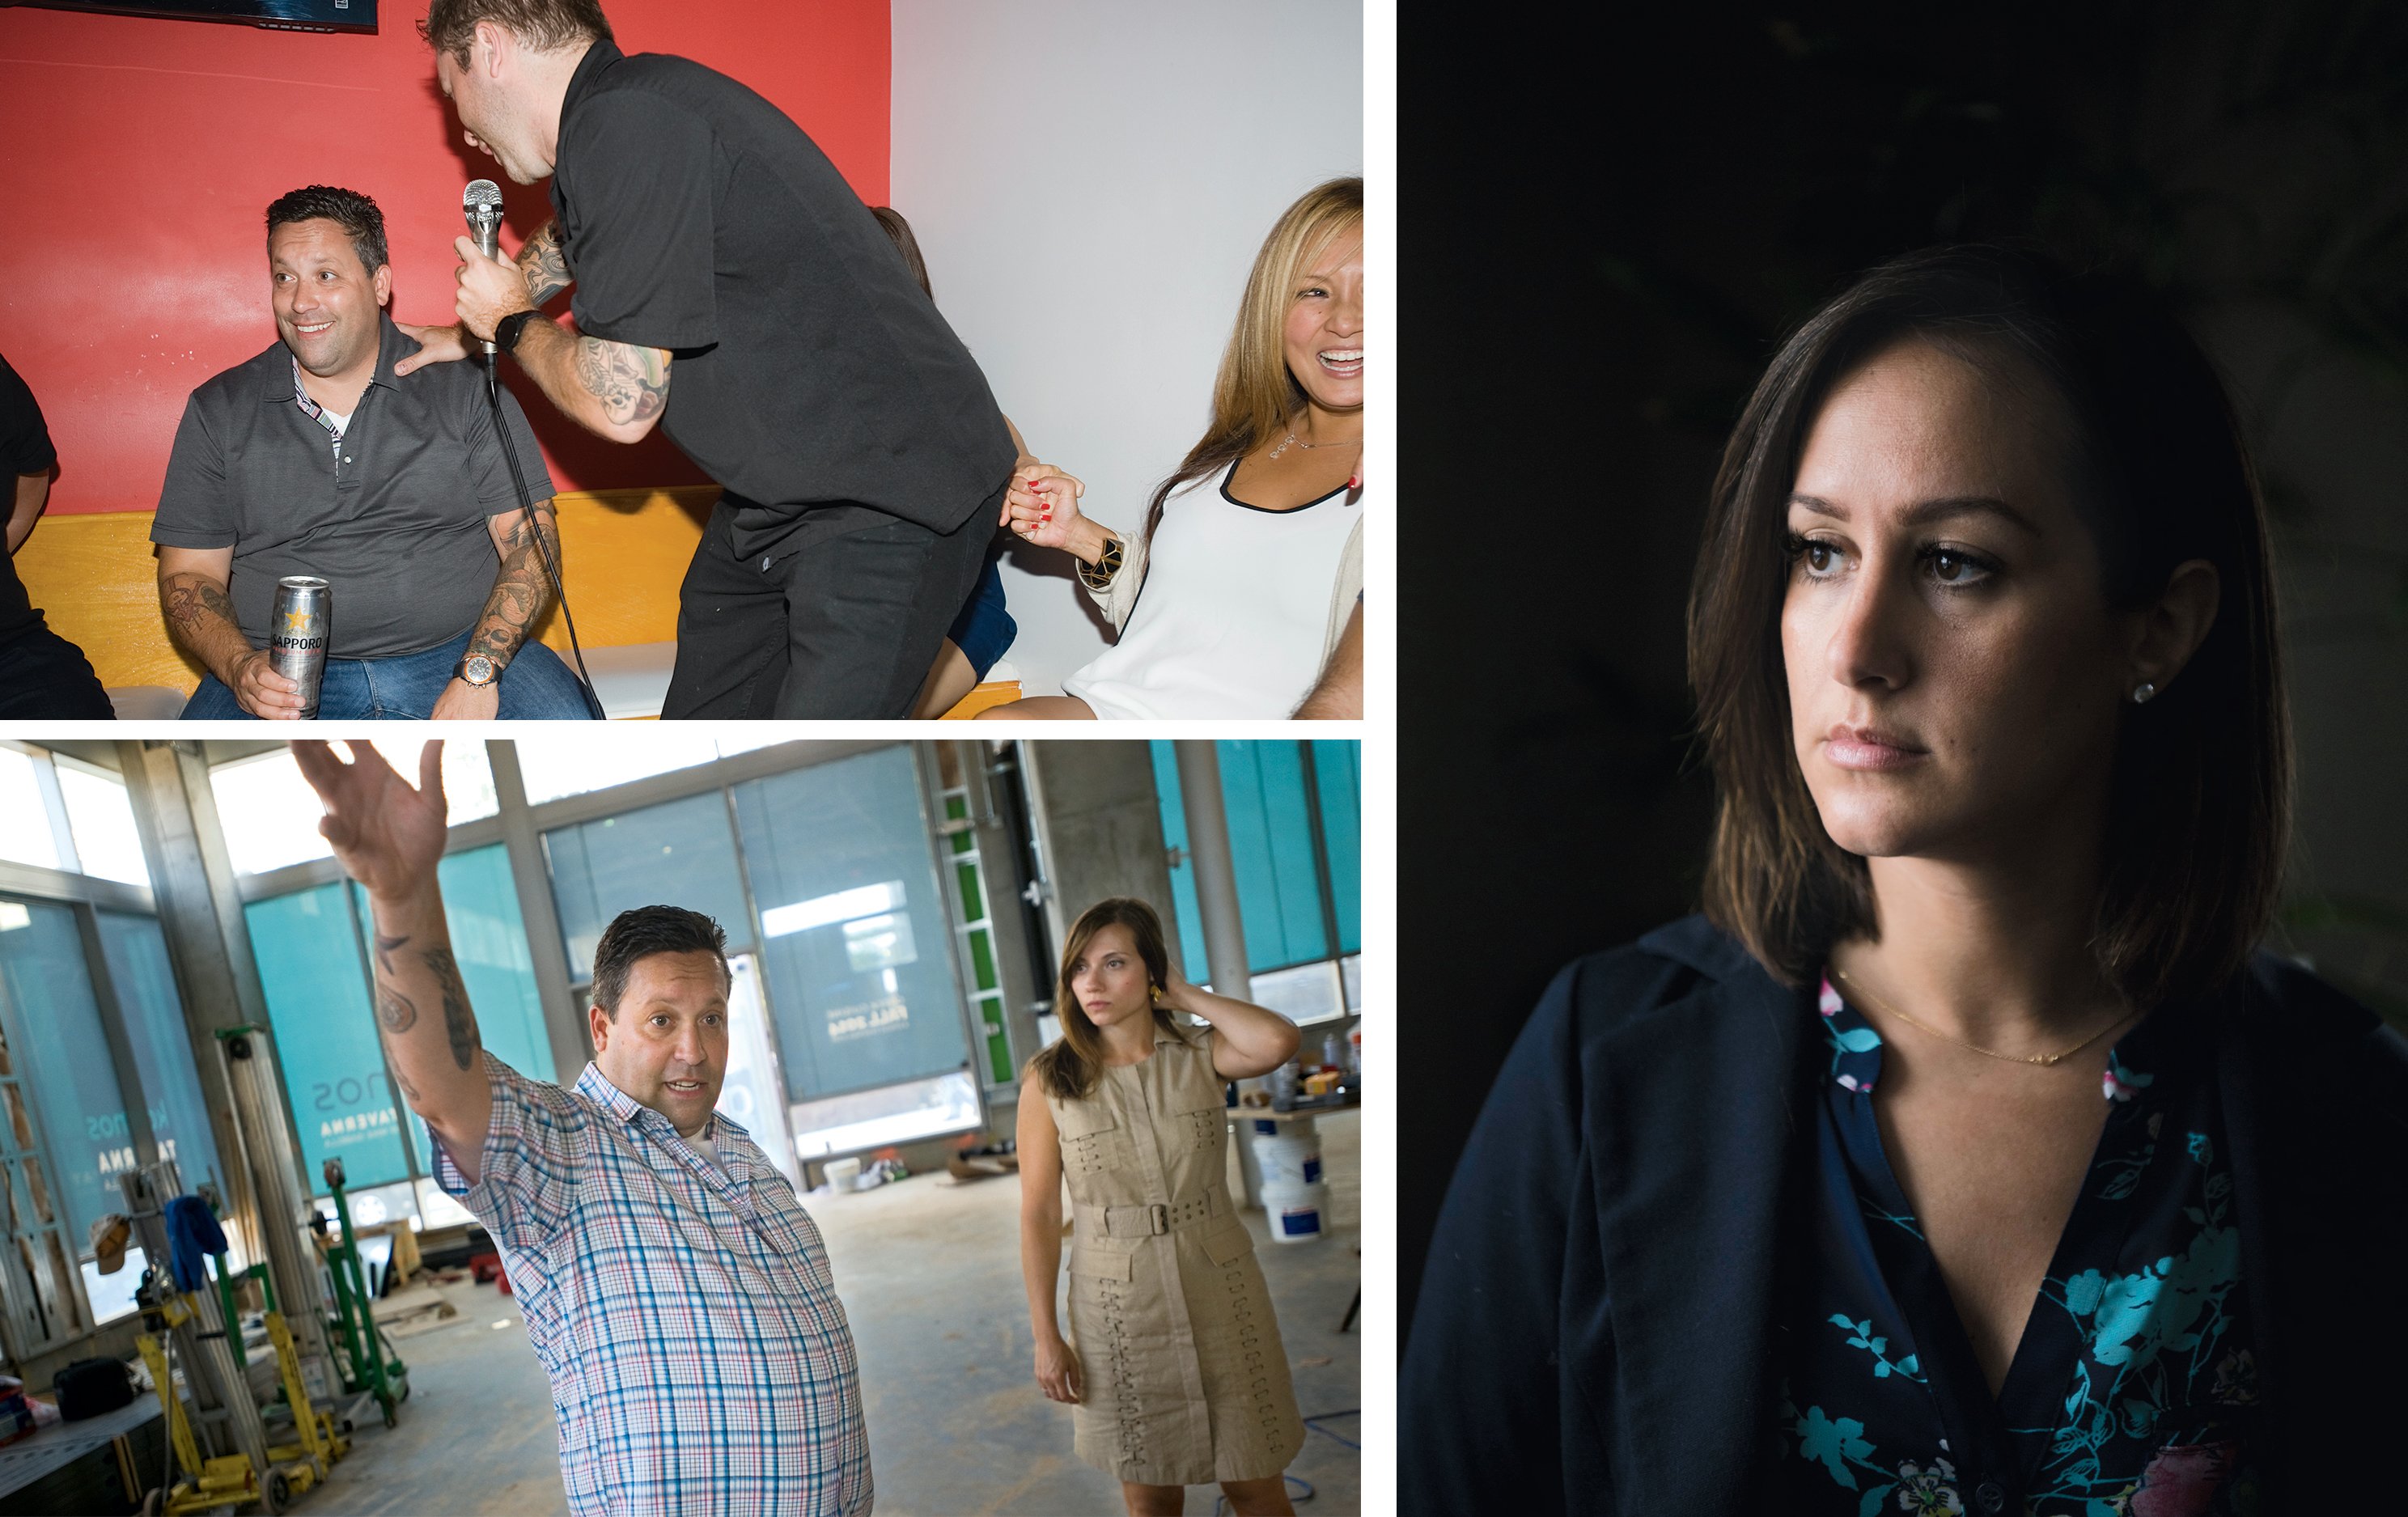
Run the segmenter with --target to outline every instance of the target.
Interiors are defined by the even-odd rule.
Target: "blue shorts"
[[[961,650],[982,681],[1016,639],[1016,623],[1006,608],[1004,590],[999,578],[999,551],[990,551],[973,592],[950,628],[947,636]]]

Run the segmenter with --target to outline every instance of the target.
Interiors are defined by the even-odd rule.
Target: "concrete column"
[[[1103,898],[1126,895],[1148,901],[1168,923],[1174,920],[1174,905],[1149,746],[1141,740],[1056,740],[1023,743],[1022,751],[1043,857],[1049,923],[1057,945],[1080,914]],[[1053,966],[1042,966],[1045,980],[1050,981]]]
[[[1242,1000],[1251,1000],[1251,979],[1214,740],[1179,740],[1174,747],[1211,986],[1216,993]]]
[[[593,1053],[585,1011],[571,994],[576,976],[567,957],[540,837],[534,825],[513,742],[498,740],[485,744],[497,799],[499,821],[538,987],[557,1082],[573,1085]]]

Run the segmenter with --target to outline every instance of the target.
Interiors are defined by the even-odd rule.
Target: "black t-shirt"
[[[745,86],[691,61],[654,53],[627,57],[605,41],[585,53],[566,93],[552,197],[573,284],[572,312],[582,334],[674,352],[665,431],[695,462],[731,493],[740,553],[790,551],[806,522],[813,530],[897,517],[950,532],[1004,486],[1017,453],[979,366],[919,286],[882,228],[815,143],[781,110]]]
[[[0,358],[0,494],[5,494],[5,504],[0,504],[0,520],[13,513],[19,476],[45,474],[57,461],[41,410],[29,388],[4,358]],[[9,555],[0,553],[0,642],[7,641],[44,625],[40,612],[33,608]]]

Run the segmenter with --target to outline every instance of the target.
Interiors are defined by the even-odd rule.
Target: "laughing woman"
[[[1400,1449],[1407,1510],[2034,1514],[2039,1517],[2347,1510],[2363,1492],[2401,1489],[2396,1448],[2408,1352],[2408,1042],[2300,967],[2259,952],[2286,854],[2291,765],[2260,499],[2219,381],[2189,338],[2134,293],[1997,250],[1950,249],[1877,268],[1788,340],[1744,410],[1715,484],[1691,599],[1689,659],[1719,795],[1703,914],[1571,966],[1555,980],[1501,1074],[1449,1193],[1403,1368]]]
[[[1018,1109],[1022,1261],[1036,1344],[1035,1375],[1048,1398],[1073,1404],[1076,1455],[1119,1478],[1131,1514],[1180,1513],[1186,1485],[1218,1482],[1236,1514],[1291,1514],[1283,1472],[1304,1440],[1283,1349],[1252,1240],[1225,1187],[1226,1082],[1268,1073],[1293,1057],[1300,1038],[1294,1023],[1268,1009],[1195,988],[1170,968],[1157,915],[1141,901],[1115,897],[1089,909],[1073,926],[1065,948],[1056,1010],[1064,1036],[1029,1062]],[[1065,1178],[1076,1219],[1069,1261],[1069,1340],[1055,1316]],[[1181,1030],[1187,1015],[1210,1023],[1199,1035]]]
[[[1257,254],[1212,393],[1212,422],[1176,471],[1154,492],[1143,532],[1129,539],[1080,513],[1078,481],[1050,471],[1010,491],[1001,520],[1031,545],[1071,552],[1081,580],[1119,636],[1112,646],[1063,680],[1064,695],[1033,697],[983,710],[982,719],[1354,718],[1361,715],[1363,330],[1361,179],[1335,179],[1306,193],[1283,213]]]

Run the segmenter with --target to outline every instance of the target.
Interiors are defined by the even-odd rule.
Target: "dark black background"
[[[1408,1324],[1437,1208],[1461,1144],[1527,1008],[1561,964],[1693,909],[1712,791],[1693,754],[1681,623],[1703,501],[1724,436],[1781,336],[1871,262],[1931,242],[2015,237],[2075,262],[2136,268],[2184,313],[2231,380],[2264,475],[2276,535],[2306,800],[2283,936],[2331,977],[2391,1011],[2408,1008],[2408,541],[2398,505],[2408,468],[2408,30],[2399,6],[2209,4],[1582,7],[1403,7],[1399,29],[1401,544],[1400,709],[1401,1301]]]

